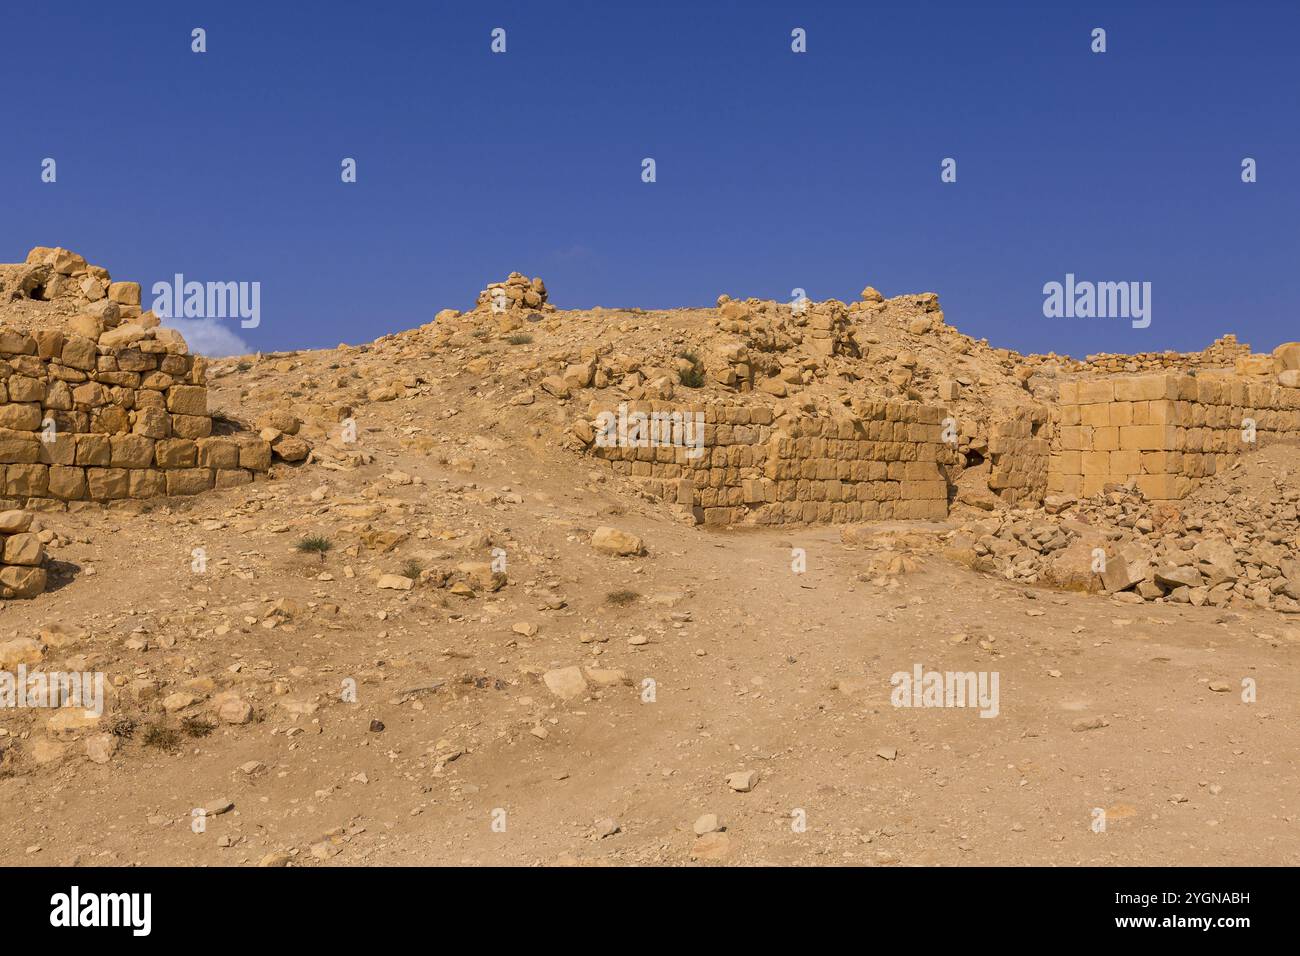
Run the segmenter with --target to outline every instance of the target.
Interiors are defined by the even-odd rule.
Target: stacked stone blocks
[[[189,355],[181,337],[171,329],[143,328],[128,322],[100,335],[98,340],[62,330],[39,330],[31,334],[0,327],[0,487],[7,498],[46,501],[108,500],[190,494],[245,484],[270,466],[271,446],[259,438],[213,436],[213,419],[208,410],[204,359]]]
[[[1051,447],[1046,439],[1039,436],[1041,427],[1047,420],[1047,410],[1039,405],[1021,410],[1008,419],[995,423],[991,426],[988,444],[990,463],[989,488],[1011,505],[1026,507],[1040,504],[1047,491],[1048,459]]]
[[[32,598],[44,592],[47,582],[47,572],[43,565],[45,558],[44,546],[39,535],[31,531],[33,517],[31,513],[21,510],[0,511],[0,598]]]
[[[1200,480],[1222,470],[1237,456],[1269,442],[1300,439],[1300,390],[1225,372],[1202,372],[1197,375],[1161,374],[1061,383],[1055,435],[1048,471],[1048,488],[1051,493],[1088,496],[1101,492],[1106,484],[1133,481],[1149,500],[1175,500],[1185,497]]]
[[[806,523],[898,519],[945,520],[948,512],[948,483],[939,465],[953,453],[942,441],[942,409],[907,403],[875,402],[839,417],[787,417],[774,424],[772,407],[716,404],[682,406],[658,401],[628,403],[629,412],[676,414],[690,421],[697,412],[704,418],[700,447],[662,444],[645,446],[592,444],[591,453],[617,473],[641,480],[652,494],[690,508],[708,525]]]

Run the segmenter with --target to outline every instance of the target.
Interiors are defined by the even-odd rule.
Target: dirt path
[[[547,559],[515,574],[503,597],[449,612],[413,595],[351,595],[345,581],[321,583],[281,556],[282,572],[197,585],[180,560],[190,549],[184,532],[157,545],[177,551],[172,581],[140,563],[127,536],[95,536],[95,574],[50,599],[50,615],[123,587],[158,596],[142,625],[159,643],[136,659],[151,674],[160,656],[194,678],[230,672],[273,690],[255,701],[259,721],[184,740],[175,754],[147,746],[135,735],[109,765],[70,760],[0,779],[0,802],[13,822],[0,836],[3,863],[250,864],[278,851],[306,864],[688,863],[697,817],[716,813],[727,834],[699,845],[727,863],[860,864],[1297,864],[1297,644],[1266,638],[1287,626],[1279,616],[1171,606],[1135,609],[1095,597],[1015,588],[929,556],[911,573],[871,583],[864,552],[848,550],[831,529],[713,534],[631,514],[619,522],[653,543],[650,558],[615,560],[595,556],[559,506],[529,548]],[[973,709],[892,707],[890,675],[918,664],[929,670],[999,673],[999,714],[985,720]],[[629,682],[569,703],[558,702],[536,675],[579,662],[624,671]],[[219,641],[165,641],[178,627],[199,633],[214,622],[203,606],[240,607],[250,622]],[[334,622],[313,609],[305,621],[259,626],[267,599],[341,604]],[[283,548],[283,533],[249,531],[239,549],[210,558],[240,563]],[[192,808],[234,803],[193,833]],[[356,676],[359,703],[343,703],[328,689]],[[119,642],[133,631],[126,620],[109,622],[98,640]],[[752,791],[733,792],[726,777],[756,770]],[[791,573],[791,545],[806,549],[807,573]],[[640,594],[627,608],[605,602],[615,589]],[[1257,682],[1258,702],[1243,703],[1240,686],[1247,676]],[[559,611],[537,610],[557,589],[567,600]],[[1094,807],[1106,809],[1106,833],[1092,832]],[[1076,720],[1103,717],[1108,726],[1074,731]],[[642,702],[644,679],[654,680],[654,702]],[[538,625],[532,637],[512,631],[513,623]],[[281,701],[314,702],[294,714]],[[3,626],[16,627],[22,613],[9,610]]]

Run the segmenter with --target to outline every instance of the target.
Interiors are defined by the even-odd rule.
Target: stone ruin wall
[[[237,431],[229,422],[216,425],[208,409],[205,358],[191,355],[179,331],[161,326],[159,316],[141,310],[141,287],[137,282],[113,281],[107,270],[66,249],[37,246],[21,264],[0,265],[0,302],[12,303],[27,300],[52,303],[51,311],[33,313],[38,327],[0,325],[0,510],[0,538],[0,598],[34,597],[47,587],[44,546],[48,534],[31,512],[88,506],[122,500],[186,495],[247,484],[270,467],[273,457],[292,463],[309,457],[310,445],[294,437],[299,423],[282,416],[256,434]]]
[[[248,483],[271,464],[271,445],[257,437],[213,435],[213,417],[208,413],[204,359],[189,355],[181,336],[168,329],[144,329],[128,323],[103,333],[98,339],[58,330],[39,330],[30,334],[0,327],[0,486],[11,505],[38,508],[62,507],[65,503],[190,494]]]
[[[1201,480],[1229,467],[1236,457],[1270,441],[1300,441],[1300,388],[1280,384],[1291,379],[1279,374],[1277,382],[1228,372],[1203,371],[1198,374],[1163,374],[1118,377],[1061,383],[1059,403],[1054,410],[1055,428],[1047,477],[1048,492],[1073,497],[1096,495],[1106,484],[1133,481],[1146,498],[1156,501],[1183,499]],[[1254,443],[1242,437],[1246,420],[1254,421]]]
[[[583,436],[591,454],[617,474],[638,480],[651,494],[684,506],[706,525],[842,522],[900,519],[944,520],[948,513],[949,481],[944,469],[954,454],[942,438],[943,409],[919,404],[884,402],[865,403],[852,414],[830,418],[806,416],[774,422],[772,407],[761,405],[679,405],[665,401],[627,402],[627,413],[704,415],[702,453],[693,458],[689,447],[665,445],[637,447],[632,444],[601,446],[592,435]],[[602,411],[617,417],[618,407],[592,406],[588,418],[595,421]]]
[[[991,468],[988,483],[988,488],[1012,506],[1031,507],[1041,503],[1047,492],[1050,445],[1043,433],[1049,417],[1049,410],[1043,406],[1034,405],[1023,408],[1007,419],[990,424],[988,447]]]
[[[953,443],[944,441],[944,429],[953,423],[942,407],[885,401],[856,406],[854,415],[773,419],[771,406],[730,404],[679,405],[665,401],[627,402],[628,412],[704,414],[704,454],[692,459],[684,447],[600,447],[591,433],[583,438],[590,453],[617,473],[638,480],[651,494],[689,509],[707,525],[814,523],[909,519],[943,520],[947,517],[952,483],[959,471]],[[1038,507],[1046,496],[1090,497],[1110,484],[1133,483],[1149,501],[1176,501],[1251,449],[1277,441],[1300,442],[1300,384],[1289,370],[1271,378],[1205,369],[1196,374],[1157,373],[1060,382],[1058,403],[1028,405],[990,427],[988,488],[1013,507]],[[617,416],[617,408],[593,404],[587,417],[590,423],[605,411]],[[1245,441],[1242,430],[1246,421],[1254,422],[1254,442]]]
[[[1226,334],[1217,339],[1209,347],[1197,352],[1182,352],[1170,351],[1129,354],[1119,353],[1100,353],[1089,355],[1078,370],[1097,375],[1170,371],[1186,372],[1195,369],[1220,369],[1233,367],[1237,361],[1252,355],[1249,344],[1240,343],[1235,334]]]

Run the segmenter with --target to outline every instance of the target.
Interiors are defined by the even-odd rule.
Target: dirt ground
[[[0,864],[414,865],[689,864],[695,856],[728,864],[869,865],[1056,864],[1295,865],[1298,861],[1296,728],[1300,648],[1280,614],[1171,605],[1136,607],[1096,596],[1014,586],[927,554],[908,573],[873,575],[866,550],[845,545],[834,528],[709,532],[681,524],[593,479],[579,484],[519,445],[492,448],[490,482],[403,454],[390,432],[372,438],[375,462],[344,475],[302,469],[281,481],[130,514],[118,510],[41,516],[70,543],[56,555],[74,573],[40,601],[7,603],[0,624],[8,637],[61,621],[86,632],[66,658],[121,678],[206,691],[234,688],[253,705],[254,720],[162,747],[145,741],[146,714],[107,764],[92,763],[75,750],[38,767],[22,759],[1,778]],[[339,535],[340,512],[377,501],[389,526],[429,531],[427,555],[485,548],[484,532],[509,555],[509,586],[465,600],[421,585],[409,591],[377,590],[362,568],[391,558],[298,555],[293,539],[317,529]],[[924,669],[999,673],[999,715],[983,719],[975,709],[892,707],[890,674]],[[627,681],[566,702],[551,694],[540,673],[577,664],[623,671]],[[645,537],[649,555],[622,559],[595,553],[587,541],[595,524],[612,524]],[[110,718],[140,710],[126,689],[110,697]],[[694,826],[713,813],[726,836],[697,840]],[[194,832],[194,809],[232,806]],[[733,791],[728,775],[756,771],[750,791]],[[385,483],[396,463],[422,484]],[[193,573],[192,548],[207,548],[207,572]],[[805,549],[806,572],[793,573],[791,547]],[[292,615],[265,615],[282,598],[295,603]],[[339,699],[347,677],[357,681],[356,703]],[[1242,701],[1242,678],[1254,679],[1258,700]],[[40,730],[5,719],[12,738]],[[1106,810],[1105,832],[1095,832],[1095,808]]]

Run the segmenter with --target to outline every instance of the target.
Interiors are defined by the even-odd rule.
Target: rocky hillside
[[[472,308],[367,344],[210,360],[206,379],[213,420],[235,422],[282,451],[256,481],[192,496],[38,505],[25,529],[43,545],[50,586],[36,598],[0,602],[0,671],[103,675],[103,709],[22,707],[0,711],[0,802],[25,825],[0,834],[0,860],[8,864],[655,863],[1297,863],[1292,809],[1277,800],[1300,784],[1288,737],[1300,700],[1295,449],[1280,444],[1247,456],[1178,506],[1153,505],[1122,486],[1091,498],[1017,507],[988,486],[996,429],[1092,366],[1057,356],[1023,357],[968,338],[946,323],[934,295],[796,304],[722,298],[715,308],[559,310],[543,282],[517,275],[483,289]],[[939,402],[954,410],[961,429],[949,520],[711,530],[592,459],[574,425],[611,400],[763,405],[779,420],[883,401]],[[0,323],[30,333],[113,304],[113,281],[63,254],[1,270]],[[1001,674],[999,715],[891,707],[891,675],[916,667]],[[1109,837],[1090,830],[1096,807],[1109,812]],[[1258,705],[1239,696],[1243,677],[1259,683]]]

